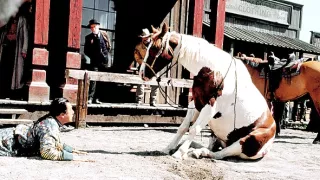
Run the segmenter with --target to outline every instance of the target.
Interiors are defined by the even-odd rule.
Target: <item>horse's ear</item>
[[[161,32],[159,36],[162,37],[167,33],[169,28],[167,24],[165,22],[162,27],[162,28]]]
[[[160,31],[152,26],[154,25],[151,25],[152,31],[155,35],[158,31],[159,32]]]

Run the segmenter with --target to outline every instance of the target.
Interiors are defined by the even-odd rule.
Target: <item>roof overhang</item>
[[[291,38],[279,35],[272,35],[272,34],[255,31],[237,28],[238,27],[233,27],[225,26],[225,28],[224,35],[231,39],[253,43],[261,44],[269,46],[281,47],[282,48],[291,49],[297,51],[310,53],[315,54],[320,54],[320,48],[313,45],[305,42],[296,38]]]
[[[253,43],[260,44],[268,46],[272,46],[289,49],[297,51],[320,55],[320,48],[311,44],[305,42],[296,38],[291,38],[279,35],[275,35],[267,33],[250,30],[243,29],[235,27],[225,26],[224,33],[225,36],[231,39],[241,41]],[[210,27],[210,23],[204,21],[203,24]]]

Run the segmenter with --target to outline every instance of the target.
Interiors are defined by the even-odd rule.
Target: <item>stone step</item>
[[[16,115],[23,114],[29,112],[25,109],[14,109],[4,108],[0,108],[0,114],[10,114],[12,115],[12,119],[16,119]]]
[[[6,124],[30,124],[34,122],[33,120],[23,119],[0,119],[0,123],[1,125]]]

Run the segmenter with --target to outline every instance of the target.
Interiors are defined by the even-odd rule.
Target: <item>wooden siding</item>
[[[318,47],[320,47],[320,33],[319,32],[315,32],[311,31],[311,36],[310,43]]]
[[[297,37],[297,30],[289,29],[287,27],[275,26],[272,25],[267,23],[263,23],[256,21],[249,21],[245,19],[243,19],[236,17],[232,17],[228,16],[227,15],[225,24],[226,26],[237,27],[243,29],[252,30],[276,35],[280,35],[288,37],[295,38]]]
[[[243,16],[230,13],[227,12],[226,15],[225,25],[228,26],[234,26],[239,28],[251,30],[278,35],[280,35],[293,38],[298,38],[301,26],[302,6],[294,3],[285,2],[280,0],[277,2],[293,7],[292,10],[289,25],[283,25],[263,20],[247,17],[249,16]],[[211,11],[210,6],[210,2],[211,4],[212,0],[205,0],[204,5],[204,14],[203,21],[208,24],[210,24],[210,16],[209,16]],[[228,1],[225,2],[228,3]],[[243,0],[238,0],[241,1]]]
[[[291,19],[291,23],[289,27],[289,29],[291,29],[300,30],[301,28],[301,21],[302,9],[297,7],[293,7],[292,15]]]
[[[171,12],[167,14],[166,18],[163,20],[162,25],[164,22],[168,24],[170,28],[170,31],[175,31],[181,33],[186,34],[187,29],[188,5],[188,0],[177,0],[177,1],[174,6],[171,10]],[[178,104],[179,102],[179,97],[181,93],[182,89],[183,88],[171,87],[164,87],[161,89],[165,90],[166,97],[163,97],[159,91],[158,96],[158,103],[161,104],[169,103],[172,104]],[[183,67],[179,64],[175,66],[169,71],[169,72],[164,75],[164,77],[170,77],[180,79],[182,78],[182,73]],[[149,101],[150,95],[150,91],[146,91],[145,94],[145,102],[148,103]],[[158,74],[161,74],[167,70],[168,69],[165,69]]]

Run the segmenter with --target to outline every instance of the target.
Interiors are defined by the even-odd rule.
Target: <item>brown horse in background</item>
[[[289,79],[282,77],[279,87],[275,90],[274,95],[275,99],[282,102],[292,101],[297,99],[307,94],[309,94],[314,104],[315,108],[319,115],[320,111],[320,62],[316,61],[308,61],[310,62],[305,62],[301,64],[300,68],[300,72],[297,76],[293,76]],[[268,79],[266,82],[264,78],[260,77],[260,73],[261,67],[257,68],[252,66],[247,63],[244,63],[248,70],[252,78],[253,82],[266,99],[268,98],[267,95]],[[259,58],[249,57],[243,58],[245,57],[236,57],[243,60],[254,62],[258,63],[263,66],[268,66],[268,60],[263,60]],[[320,144],[320,129],[318,126],[318,134],[313,143],[316,144]],[[276,120],[277,122],[277,128],[280,128],[280,120]]]

